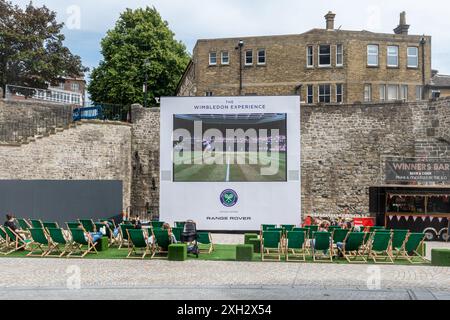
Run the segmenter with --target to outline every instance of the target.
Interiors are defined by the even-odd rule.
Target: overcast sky
[[[65,22],[66,45],[76,54],[81,56],[84,64],[91,68],[97,66],[102,57],[100,53],[100,42],[107,30],[113,27],[121,12],[127,8],[154,6],[169,24],[177,39],[185,43],[190,53],[198,38],[208,38],[265,35],[302,33],[313,28],[324,28],[325,24],[324,15],[330,10],[336,13],[336,29],[340,26],[346,30],[367,30],[377,32],[393,33],[393,29],[398,25],[400,11],[407,11],[407,23],[411,25],[410,34],[424,34],[432,36],[433,68],[438,69],[441,73],[450,74],[450,2],[446,0],[346,0],[230,0],[155,0],[151,1],[133,0],[33,0],[36,5],[44,5],[57,12],[59,21]],[[9,0],[16,4],[25,5],[30,0]]]

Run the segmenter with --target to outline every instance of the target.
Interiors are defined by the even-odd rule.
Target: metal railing
[[[84,102],[83,95],[80,93],[53,88],[45,89],[34,88],[12,85],[6,85],[5,99],[10,100],[18,101],[25,100],[33,100],[49,102],[61,104],[75,105],[82,106]]]
[[[106,103],[96,103],[82,108],[78,108],[74,109],[74,115],[73,119],[76,121],[83,119],[95,119],[112,121],[127,122],[131,122],[131,106],[129,105],[112,104]]]

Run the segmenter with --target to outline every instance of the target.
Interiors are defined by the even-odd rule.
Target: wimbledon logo
[[[234,190],[230,189],[226,189],[228,190],[224,190],[220,195],[220,200],[222,204],[226,207],[230,207],[235,206],[238,200],[238,196],[237,194]]]

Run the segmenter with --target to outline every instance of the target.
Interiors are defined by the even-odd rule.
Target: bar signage
[[[410,181],[435,182],[450,182],[450,161],[430,160],[422,161],[407,160],[403,161],[386,161],[385,168],[386,178],[386,182],[406,182]]]

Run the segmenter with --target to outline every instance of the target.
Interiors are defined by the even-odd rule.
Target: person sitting
[[[77,227],[82,230],[86,232],[84,232],[85,240],[88,241],[89,241],[89,239],[94,243],[95,243],[104,236],[102,232],[89,232],[85,231],[82,225],[81,224]]]
[[[173,233],[170,224],[166,223],[164,223],[162,227],[163,230],[168,230],[168,233],[170,240],[171,243],[176,244],[177,242],[176,238]],[[147,243],[153,245],[155,241],[154,236],[152,235],[147,239]]]
[[[141,223],[139,215],[136,215],[134,219],[132,221],[133,226],[134,224],[134,229],[142,229],[142,223]]]
[[[318,232],[327,232],[328,230],[328,226],[327,222],[323,221],[318,227]],[[314,251],[315,249],[315,238],[311,239],[311,249],[312,247]],[[328,251],[326,248],[324,251],[323,249],[323,254],[326,255],[327,255]],[[332,240],[330,236],[330,244]]]
[[[8,227],[20,237],[23,238],[26,233],[26,231],[17,226],[15,222],[15,217],[11,214],[6,214],[6,220],[4,224],[5,227]]]

